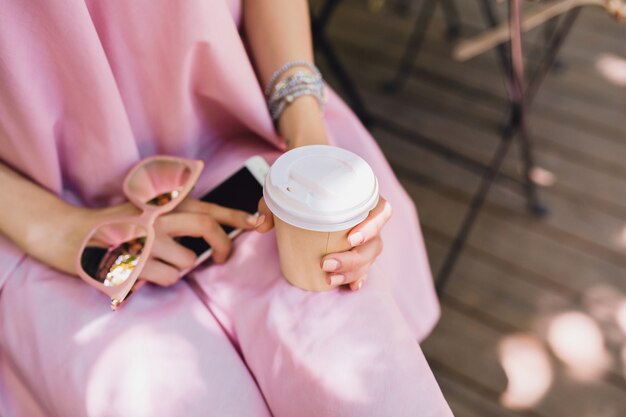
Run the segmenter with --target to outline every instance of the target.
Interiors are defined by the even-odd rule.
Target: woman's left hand
[[[348,241],[352,248],[346,251],[327,254],[323,257],[320,265],[323,271],[327,272],[327,281],[329,285],[348,284],[352,290],[359,290],[366,280],[369,268],[383,250],[383,244],[380,234],[381,230],[391,216],[392,210],[390,204],[381,196],[377,205],[369,214],[367,218],[350,230],[347,236]],[[258,206],[259,216],[255,229],[262,233],[269,231],[274,225],[273,216],[262,197]]]
[[[366,219],[353,228],[348,234],[347,238],[352,248],[344,252],[331,253],[324,256],[321,264],[322,270],[328,273],[327,278],[328,285],[348,284],[352,290],[359,290],[366,280],[368,271],[372,264],[381,253],[383,249],[383,243],[380,232],[391,216],[392,212],[391,205],[381,196],[377,205],[369,214]]]
[[[391,205],[381,196],[377,205],[369,214],[366,219],[351,229],[347,236],[351,249],[347,251],[327,254],[322,258],[320,266],[327,274],[326,278],[329,285],[348,284],[352,290],[359,290],[367,278],[368,270],[383,249],[383,244],[380,235],[381,230],[391,216]],[[293,103],[285,110],[279,122],[279,134],[286,139],[288,150],[301,146],[316,144],[329,144],[328,135],[320,107],[315,98],[308,96],[304,96]],[[262,233],[269,231],[274,225],[273,216],[262,197],[258,205],[259,216],[255,229]]]

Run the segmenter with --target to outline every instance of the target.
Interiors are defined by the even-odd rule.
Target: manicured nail
[[[362,232],[356,232],[348,237],[349,241],[352,246],[355,246],[360,244],[364,241],[364,237]]]
[[[362,280],[358,280],[353,290],[356,291],[360,290],[363,284],[363,281]]]
[[[336,270],[339,268],[340,264],[336,259],[327,259],[323,261],[322,270],[326,272],[331,272]]]
[[[345,280],[345,276],[340,274],[335,274],[337,275],[331,275],[328,280],[329,285],[334,286],[343,284]]]
[[[264,215],[259,215],[257,219],[255,225],[255,227],[259,227],[260,225],[264,223],[266,216]]]
[[[246,219],[246,221],[249,225],[254,226],[258,225],[257,224],[258,218],[260,216],[254,215],[249,215]]]

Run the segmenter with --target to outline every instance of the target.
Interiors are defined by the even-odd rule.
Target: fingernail
[[[264,223],[266,216],[264,215],[259,215],[257,219],[255,225],[255,227],[257,227]]]
[[[339,268],[340,264],[336,259],[327,259],[323,261],[322,270],[326,272],[331,272],[336,270]]]
[[[331,275],[328,279],[328,281],[329,285],[334,286],[343,284],[345,280],[345,276],[340,274],[336,274],[338,275]]]
[[[358,245],[362,243],[364,239],[363,233],[361,232],[356,232],[348,237],[348,239],[351,245],[354,246]]]
[[[254,215],[249,215],[246,219],[246,221],[249,225],[254,226],[258,225],[257,224],[258,218],[260,216]]]
[[[361,280],[357,281],[357,282],[355,286],[354,291],[356,291],[360,290],[363,284],[363,282],[364,281]]]

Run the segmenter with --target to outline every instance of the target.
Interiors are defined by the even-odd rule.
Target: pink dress
[[[342,101],[331,90],[325,119],[333,143],[358,153],[372,165],[380,181],[381,192],[393,205],[395,214],[382,233],[386,249],[373,266],[367,283],[360,292],[309,293],[290,286],[280,274],[274,233],[247,232],[236,240],[234,252],[227,264],[206,266],[171,288],[144,286],[120,312],[111,313],[106,297],[74,277],[67,276],[26,256],[9,241],[0,235],[0,417],[147,416],[448,416],[452,415],[417,343],[431,331],[439,312],[414,205],[396,179],[376,143]],[[200,195],[234,171],[248,157],[259,153],[271,162],[285,149],[275,133],[240,30],[241,0],[84,0],[1,0],[0,5],[0,160],[73,204],[97,207],[122,201],[121,180],[129,168],[140,159],[157,153],[204,159],[207,167],[195,194]]]

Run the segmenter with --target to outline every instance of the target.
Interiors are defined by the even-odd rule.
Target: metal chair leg
[[[446,31],[449,39],[456,39],[460,35],[461,27],[459,14],[456,5],[453,0],[441,0],[441,4],[446,22]]]
[[[360,120],[366,127],[370,127],[373,122],[373,119],[367,110],[366,106],[348,73],[340,61],[333,47],[326,37],[325,30],[327,24],[341,0],[327,0],[316,17],[311,10],[311,24],[314,43],[317,51],[323,54],[330,69],[339,83],[339,87],[344,94],[352,109]]]
[[[510,0],[509,17],[512,35],[511,40],[510,67],[501,59],[502,66],[510,68],[508,81],[512,105],[512,120],[516,128],[514,132],[519,133],[525,171],[525,178],[524,187],[529,206],[539,205],[535,185],[529,176],[533,165],[531,143],[526,131],[525,118],[525,97],[523,52],[521,34],[521,9],[520,0]],[[489,167],[484,175],[477,192],[472,201],[458,233],[445,258],[437,277],[436,286],[437,294],[441,295],[449,279],[454,266],[465,244],[473,225],[493,183],[499,172],[503,161],[509,150],[514,134],[505,134],[500,142]],[[483,4],[486,8],[486,14],[491,23],[496,23],[495,16],[489,14],[491,10],[487,0],[483,0]]]
[[[537,194],[537,187],[531,176],[534,164],[531,139],[528,133],[526,121],[527,105],[525,79],[525,67],[523,51],[521,20],[521,0],[512,0],[509,4],[509,16],[511,31],[511,91],[513,120],[518,134],[524,172],[523,173],[525,184],[524,188],[526,193],[527,201],[527,206],[530,213],[537,215],[544,215],[546,211],[545,207],[540,203]]]
[[[562,24],[554,30],[552,38],[541,61],[537,67],[528,88],[523,86],[523,79],[514,81],[520,88],[524,88],[523,94],[512,107],[508,135],[519,135],[521,153],[524,170],[525,189],[527,197],[527,205],[530,213],[536,216],[543,216],[547,214],[547,208],[539,202],[535,184],[531,177],[532,170],[534,165],[531,139],[528,132],[526,122],[526,113],[539,88],[554,65],[559,51],[579,14],[580,9],[574,9],[565,16]]]
[[[531,105],[541,85],[556,63],[558,55],[574,24],[581,12],[581,8],[576,8],[568,12],[563,18],[561,25],[555,32],[540,63],[535,70],[533,75],[527,88],[526,97],[527,103]]]
[[[519,138],[524,166],[524,174],[525,190],[529,211],[536,215],[545,215],[548,210],[539,202],[535,185],[530,177],[531,170],[534,165],[532,157],[532,147],[526,124],[526,110],[535,97],[542,83],[552,67],[561,48],[581,10],[579,7],[567,13],[563,18],[563,22],[555,32],[540,63],[534,73],[528,86],[524,88],[524,70],[521,51],[521,39],[516,40],[511,57],[510,88],[513,105],[511,109],[510,128],[504,135],[488,171],[485,175],[477,193],[472,202],[458,234],[453,243],[438,274],[436,285],[437,293],[441,294],[449,280],[454,265],[465,243],[481,207],[485,200],[491,184],[496,177],[503,159],[507,152],[512,139],[517,135]]]
[[[505,76],[508,83],[510,77],[510,53],[508,44],[503,43],[497,46],[496,49],[502,72]],[[500,22],[492,6],[491,0],[480,0],[480,5],[483,17],[490,28],[494,28],[500,24]],[[511,88],[509,84],[507,88]]]
[[[436,4],[438,0],[424,0],[422,7],[418,14],[413,30],[408,40],[402,57],[393,78],[384,85],[385,91],[391,93],[396,92],[403,88],[410,73],[412,65],[421,48],[426,35],[427,30],[432,18]]]
[[[464,246],[477,217],[487,197],[489,191],[499,173],[503,161],[510,147],[512,141],[512,137],[507,137],[500,142],[488,167],[485,171],[481,180],[478,190],[472,199],[468,211],[456,236],[451,246],[437,275],[436,282],[436,290],[438,295],[441,295],[449,279],[454,266]]]
[[[517,132],[518,142],[520,149],[523,170],[524,190],[526,198],[527,209],[530,214],[537,217],[545,217],[548,213],[548,208],[539,200],[537,186],[532,177],[532,172],[535,166],[533,154],[533,149],[531,137],[528,133],[525,117],[526,110],[519,108],[513,111],[519,114],[516,116],[518,127],[516,128]]]

